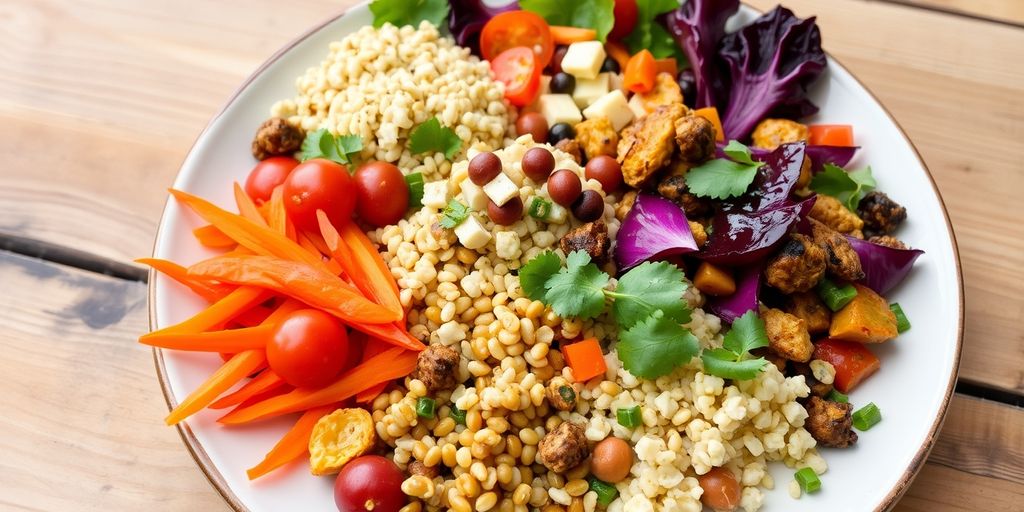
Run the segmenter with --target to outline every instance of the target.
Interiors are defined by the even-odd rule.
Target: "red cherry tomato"
[[[615,0],[613,12],[614,18],[614,25],[609,35],[609,39],[619,40],[624,38],[631,33],[634,28],[638,18],[638,8],[636,0]]]
[[[271,341],[267,346],[267,357],[270,368],[289,384],[298,387],[321,387],[333,382],[347,362],[349,346],[346,330],[339,320],[334,317],[316,309],[301,309],[290,314],[275,328]]]
[[[293,170],[284,183],[284,205],[289,218],[299,227],[312,231],[319,231],[316,210],[323,210],[332,223],[339,224],[349,220],[355,207],[356,199],[356,192],[347,168],[335,162],[324,159],[313,159],[300,164]]]
[[[554,45],[549,26],[545,20],[533,12],[518,10],[501,13],[490,19],[483,27],[480,37],[480,47],[482,56],[487,60],[492,60],[505,51],[514,47],[528,47],[534,51],[539,64],[537,69],[543,69],[550,61],[554,52]]]
[[[254,167],[247,177],[244,188],[247,195],[258,205],[269,200],[274,189],[283,183],[295,167],[299,165],[299,161],[291,157],[285,156],[274,156],[261,161]]]
[[[496,79],[505,84],[505,96],[513,105],[522,106],[530,104],[536,97],[539,91],[540,77],[542,66],[539,66],[533,51],[526,47],[515,47],[504,51],[491,61],[491,67]]]
[[[386,162],[369,162],[358,168],[353,176],[356,185],[357,205],[357,213],[359,217],[373,226],[380,227],[397,223],[409,208],[409,189],[401,172],[396,166]]]
[[[335,482],[334,495],[339,512],[398,512],[407,502],[407,498],[401,489],[401,484],[404,479],[404,473],[391,461],[378,455],[365,455],[351,460],[341,470]]]

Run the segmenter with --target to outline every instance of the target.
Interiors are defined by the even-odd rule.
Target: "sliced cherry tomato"
[[[316,210],[323,210],[331,221],[336,225],[349,221],[355,208],[356,200],[356,191],[346,166],[325,159],[313,159],[302,163],[295,168],[284,182],[284,205],[289,218],[299,227],[312,231],[319,231]]]
[[[543,69],[550,61],[554,52],[554,45],[549,26],[545,20],[535,13],[520,10],[501,13],[489,20],[482,30],[480,38],[480,47],[482,56],[487,60],[492,60],[502,53],[511,48],[518,47],[527,47],[533,50],[537,58],[538,69]]]
[[[618,40],[624,38],[632,32],[636,24],[638,17],[638,8],[636,0],[615,0],[613,11],[614,19],[614,25],[609,35],[609,39]]]
[[[515,106],[524,106],[533,102],[539,92],[541,70],[543,66],[539,65],[534,52],[528,47],[515,47],[504,51],[491,61],[491,67],[496,79],[505,84],[505,97]]]
[[[347,334],[345,328],[337,318],[315,309],[302,309],[291,313],[276,326],[271,340],[267,347],[267,361],[272,370],[289,384],[298,387],[321,387],[330,383],[336,378],[347,362],[349,346]]]
[[[274,156],[261,161],[252,170],[247,177],[244,188],[247,195],[258,205],[269,200],[273,191],[277,186],[282,184],[294,168],[299,165],[299,161],[294,158],[286,156]]]
[[[822,360],[831,364],[835,369],[834,387],[840,392],[847,393],[854,388],[864,379],[879,369],[881,361],[861,343],[831,339],[826,339],[815,343],[813,358]]]
[[[397,223],[403,216],[408,209],[409,197],[409,188],[399,168],[392,164],[380,161],[367,163],[359,167],[353,176],[355,181],[357,197],[357,214],[364,220],[375,227],[381,227]]]
[[[824,145],[849,147],[854,145],[853,129],[851,125],[826,125],[809,125],[809,144],[814,145]]]

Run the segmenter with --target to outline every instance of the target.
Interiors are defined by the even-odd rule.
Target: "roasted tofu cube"
[[[782,144],[808,140],[809,136],[809,129],[806,125],[787,119],[774,119],[770,118],[762,121],[756,126],[751,135],[753,146],[765,149],[773,150]]]
[[[603,155],[616,157],[616,147],[619,141],[619,135],[614,129],[608,118],[601,117],[584,120],[575,126],[576,134],[575,139],[588,159]]]
[[[848,403],[842,403],[825,400],[816,396],[812,396],[805,406],[808,416],[804,426],[814,439],[823,446],[829,447],[844,448],[856,443],[858,436],[852,429],[852,414],[853,406]]]
[[[622,132],[617,151],[624,179],[631,187],[640,188],[651,182],[657,172],[670,162],[675,150],[675,124],[685,113],[685,107],[681,103],[659,107],[653,112],[636,121]]]
[[[831,312],[826,306],[816,292],[812,290],[804,292],[794,293],[788,296],[788,302],[785,311],[805,321],[808,331],[812,334],[820,334],[828,331],[831,321]]]
[[[857,238],[863,238],[862,230],[864,223],[857,215],[849,210],[835,197],[819,193],[808,216],[843,234],[848,234]]]
[[[814,348],[805,323],[802,319],[774,308],[766,308],[762,313],[769,342],[769,348],[777,354],[791,361],[808,362],[811,358]]]

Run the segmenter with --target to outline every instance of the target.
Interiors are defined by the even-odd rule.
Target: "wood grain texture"
[[[1017,0],[884,0],[913,6],[978,17],[1002,22],[1018,24],[1024,26],[1024,3]]]

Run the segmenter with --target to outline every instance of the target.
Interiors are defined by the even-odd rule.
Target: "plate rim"
[[[917,148],[902,126],[873,91],[829,52],[824,51],[830,62],[859,85],[880,108],[888,119],[896,128],[905,143],[909,146],[918,162],[924,170],[939,205],[950,241],[954,260],[958,309],[955,352],[952,369],[938,413],[921,445],[897,482],[884,499],[874,510],[878,512],[888,511],[899,501],[922,468],[945,421],[958,377],[962,357],[965,311],[964,286],[960,254],[956,237],[945,202],[939,190],[933,175]],[[206,136],[212,126],[249,86],[274,63],[299,44],[354,9],[365,6],[365,0],[345,8],[315,24],[277,50],[260,65],[234,90],[215,115],[213,115],[193,142],[182,161],[182,166],[194,150],[196,144]],[[190,454],[211,485],[235,512],[249,511],[230,487],[186,422],[180,422],[175,427]],[[170,411],[177,406],[167,375],[162,349],[152,348],[153,358],[162,393]],[[151,332],[155,326],[155,279],[157,272],[151,268],[148,273],[147,294],[148,327]],[[155,256],[157,244],[170,199],[168,195],[158,223],[151,255]],[[744,2],[743,6],[758,13],[764,12]],[[175,178],[181,174],[180,166]]]

